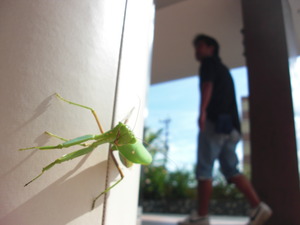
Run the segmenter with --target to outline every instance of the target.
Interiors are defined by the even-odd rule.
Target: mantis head
[[[130,167],[133,163],[147,165],[151,163],[152,161],[152,157],[150,153],[149,153],[142,143],[138,141],[134,135],[128,128],[126,125],[120,122],[115,128],[116,128],[118,129],[118,133],[117,138],[112,149],[114,150],[118,150],[121,156],[123,163],[126,167]]]
[[[120,122],[120,123],[115,127],[118,131],[116,142],[117,146],[120,146],[129,144],[133,144],[137,142],[137,140],[131,130],[124,124]]]

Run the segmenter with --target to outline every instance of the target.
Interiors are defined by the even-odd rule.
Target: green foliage
[[[141,183],[142,195],[143,199],[158,199],[165,198],[166,193],[165,192],[165,186],[167,174],[167,172],[164,167],[156,167],[150,166],[148,167],[143,167],[144,171],[143,175],[141,179]]]
[[[195,194],[194,188],[190,187],[194,179],[192,176],[191,172],[182,170],[171,171],[167,171],[163,166],[149,166],[147,167],[143,167],[143,175],[141,179],[141,183],[142,197],[144,199],[165,199],[169,200],[182,199],[193,198]]]
[[[221,171],[217,171],[217,172],[215,175],[215,180],[213,184],[213,186],[212,199],[221,200],[244,200],[244,197],[242,193],[232,184],[228,184],[224,177],[220,172]]]
[[[141,188],[141,198],[146,199],[165,199],[169,200],[191,198],[195,195],[195,191],[193,187],[194,178],[192,172],[182,169],[178,169],[174,171],[168,171],[165,164],[166,150],[162,140],[161,135],[163,130],[161,129],[155,132],[151,131],[149,128],[145,128],[145,139],[147,150],[152,154],[153,162],[150,166],[142,167]]]
[[[221,200],[239,200],[244,199],[244,197],[241,192],[239,192],[237,188],[234,185],[230,184],[231,185],[223,184],[218,184],[214,186],[212,195],[212,199]]]
[[[194,176],[193,175],[190,171],[180,170],[175,170],[177,171],[169,172],[168,181],[169,185],[166,186],[170,189],[166,191],[169,193],[168,199],[177,199],[194,198],[195,196],[195,189],[193,185],[195,180]]]

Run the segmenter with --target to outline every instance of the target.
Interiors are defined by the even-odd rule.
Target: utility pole
[[[169,144],[169,125],[171,121],[172,120],[168,117],[167,119],[159,121],[163,123],[164,123],[165,127],[164,130],[165,128],[165,138],[164,145],[165,151],[164,164],[162,165],[166,166],[168,158]]]

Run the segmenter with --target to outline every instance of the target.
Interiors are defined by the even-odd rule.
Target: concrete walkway
[[[177,225],[178,222],[184,220],[185,216],[183,215],[176,215],[156,214],[143,214],[141,217],[142,221],[142,225]],[[217,216],[212,216],[210,219],[211,225],[244,225],[247,223],[248,219],[245,217],[237,217]]]

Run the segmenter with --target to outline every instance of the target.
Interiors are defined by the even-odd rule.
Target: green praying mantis
[[[40,177],[43,173],[51,168],[55,165],[87,154],[91,152],[100,145],[107,143],[111,144],[110,153],[115,164],[120,174],[121,178],[114,184],[103,191],[98,195],[94,199],[92,205],[92,210],[94,209],[97,199],[110,190],[122,181],[124,177],[124,175],[112,151],[119,151],[121,161],[123,162],[125,166],[130,167],[133,163],[138,164],[147,165],[152,162],[152,157],[151,155],[144,146],[135,136],[131,130],[123,123],[119,122],[114,128],[106,132],[105,133],[103,129],[98,118],[97,114],[94,109],[68,100],[56,93],[55,96],[59,99],[65,102],[91,111],[95,119],[100,130],[101,134],[91,135],[86,135],[82,136],[72,139],[68,140],[48,132],[46,132],[49,136],[55,137],[63,141],[63,143],[53,146],[47,146],[33,147],[18,149],[21,151],[32,149],[45,150],[59,149],[66,148],[73,146],[79,146],[84,147],[78,150],[62,156],[46,166],[42,169],[41,173],[24,185],[25,187]],[[86,141],[93,141],[87,145]]]

